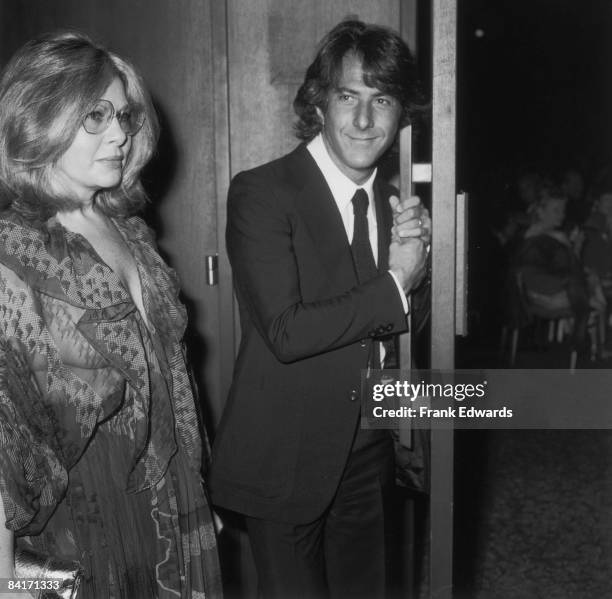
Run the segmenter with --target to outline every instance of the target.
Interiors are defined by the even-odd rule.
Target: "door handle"
[[[207,285],[212,286],[216,286],[218,283],[218,253],[213,255],[206,255],[206,279]]]
[[[461,336],[467,336],[468,332],[467,303],[468,287],[467,276],[468,278],[468,262],[467,258],[468,240],[468,194],[465,192],[460,192],[456,197],[456,237],[455,278],[456,287],[455,292],[455,334]]]

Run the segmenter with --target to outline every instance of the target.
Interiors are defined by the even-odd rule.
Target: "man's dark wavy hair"
[[[361,59],[364,83],[396,98],[402,106],[402,117],[400,123],[400,128],[412,122],[415,115],[423,110],[424,106],[417,77],[415,62],[408,46],[394,31],[380,26],[367,24],[357,20],[347,20],[339,24],[326,35],[321,42],[316,57],[307,70],[304,82],[299,89],[293,104],[294,109],[299,119],[295,125],[296,137],[306,141],[313,139],[322,129],[322,123],[316,112],[317,107],[325,114],[328,94],[336,86],[342,70],[342,62],[345,55],[354,54]]]

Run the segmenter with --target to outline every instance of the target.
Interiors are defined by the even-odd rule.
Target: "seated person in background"
[[[607,303],[607,313],[609,317],[612,306],[612,181],[599,186],[594,193],[595,203],[593,207],[593,211],[585,224],[585,239],[582,251],[582,261],[585,268],[600,284],[603,296]]]
[[[506,253],[509,257],[514,254],[531,222],[530,214],[538,199],[544,179],[541,174],[531,167],[522,167],[510,189],[510,194],[496,215],[497,222],[494,226],[495,234],[500,244],[505,248]]]
[[[561,311],[565,308],[571,310],[574,318],[574,329],[572,342],[575,348],[584,345],[589,308],[589,294],[587,282],[578,255],[581,233],[575,230],[569,235],[560,229],[564,219],[567,200],[560,189],[547,182],[542,187],[539,199],[531,208],[532,223],[526,231],[516,253],[514,263],[521,273],[527,300],[531,303],[544,309],[549,309],[552,313]]]
[[[586,187],[585,178],[580,168],[570,165],[561,173],[561,188],[567,201],[564,227],[569,230],[575,226],[582,226],[585,222],[590,212],[590,207],[589,198],[585,192]]]

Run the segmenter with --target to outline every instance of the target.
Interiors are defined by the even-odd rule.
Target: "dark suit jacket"
[[[304,523],[318,518],[331,501],[348,457],[360,410],[360,371],[366,368],[373,337],[405,330],[406,319],[398,289],[387,271],[392,213],[387,199],[393,190],[381,180],[375,182],[379,266],[380,276],[360,286],[357,282],[350,248],[339,211],[321,173],[306,147],[302,145],[285,157],[234,177],[229,191],[227,241],[240,311],[242,338],[231,390],[215,441],[210,481],[213,503],[252,516],[281,521]]]

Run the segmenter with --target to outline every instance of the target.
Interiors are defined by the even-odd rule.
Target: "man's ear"
[[[316,113],[320,120],[322,126],[323,124],[324,126],[325,119],[323,111],[317,106],[315,106]]]

